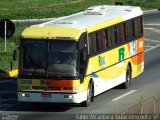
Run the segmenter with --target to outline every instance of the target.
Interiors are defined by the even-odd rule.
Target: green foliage
[[[158,8],[160,5],[160,0],[5,0],[1,0],[0,5],[0,18],[20,19],[24,19],[43,18],[50,18],[64,16],[79,12],[84,10],[88,7],[96,5],[100,5],[114,4],[115,2],[116,1],[120,1],[124,3],[125,5],[129,5],[140,6],[144,8]]]
[[[7,38],[7,52],[4,52],[4,39],[0,38],[0,70],[5,71],[9,71],[10,69],[12,58],[13,50],[17,48],[19,43],[19,38],[20,34],[26,27],[26,26],[24,27],[16,27],[16,31],[14,35],[10,38]],[[16,69],[18,65],[17,61],[14,61],[13,64],[13,69]]]
[[[138,6],[142,7],[144,9],[150,9],[154,8],[155,9],[159,9],[160,5],[160,0],[125,0],[125,3],[129,5]]]
[[[100,1],[94,0],[1,0],[0,5],[0,18],[20,19],[24,19],[39,18],[48,18],[64,16],[78,12],[86,9],[87,7],[95,5],[110,4],[112,4],[112,1],[108,0],[98,0]]]

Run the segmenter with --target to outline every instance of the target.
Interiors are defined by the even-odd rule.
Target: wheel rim
[[[87,91],[87,102],[90,102],[92,97],[92,89],[91,85],[90,85]]]

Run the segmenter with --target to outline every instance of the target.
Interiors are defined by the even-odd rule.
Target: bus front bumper
[[[86,100],[87,100],[87,90],[86,92],[78,93],[61,93],[45,92],[27,92],[29,91],[25,92],[21,91],[19,92],[18,93],[18,101],[29,102],[37,102],[52,103],[80,103]]]

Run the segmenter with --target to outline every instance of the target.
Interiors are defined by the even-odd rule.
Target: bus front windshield
[[[20,61],[20,71],[19,75],[21,76],[40,77],[59,77],[57,78],[66,77],[76,77],[77,75],[76,69],[77,63],[77,51],[76,42],[74,41],[55,40],[51,41],[47,41],[29,40],[22,40],[21,48]]]

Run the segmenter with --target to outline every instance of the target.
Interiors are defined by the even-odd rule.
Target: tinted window
[[[23,66],[23,69],[45,69],[46,67],[46,51],[47,45],[46,47],[46,42],[42,41],[26,41],[28,40],[24,41],[22,44],[22,49],[23,59],[22,63],[23,62],[22,68]]]
[[[115,39],[115,28],[113,27],[111,27],[107,29],[108,35],[108,39],[109,47],[113,46],[115,42],[114,43]]]
[[[125,28],[126,32],[125,30],[126,38],[126,40],[129,40],[133,38],[133,31],[134,33],[133,28],[133,22],[134,21],[130,20],[125,23]]]
[[[134,33],[135,37],[137,37],[142,34],[142,17],[139,17],[135,19],[134,22]]]
[[[96,33],[91,33],[89,36],[89,53],[93,53],[96,52],[97,48],[97,44],[96,41],[97,43],[96,39],[97,39]]]

